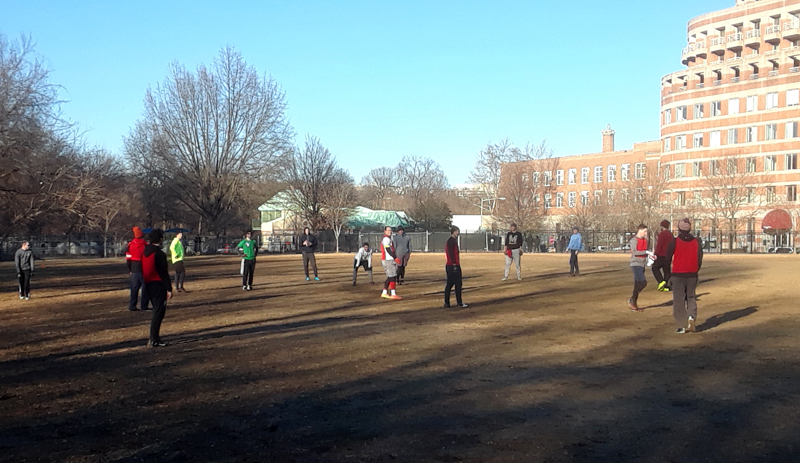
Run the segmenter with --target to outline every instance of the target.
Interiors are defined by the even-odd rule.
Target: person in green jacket
[[[182,241],[181,242],[183,236],[182,232],[178,232],[170,244],[170,251],[173,267],[175,271],[175,283],[176,291],[181,291],[186,292],[184,288],[185,275],[184,258],[184,247]]]
[[[251,232],[247,231],[245,234],[245,238],[237,244],[236,249],[238,254],[243,257],[241,270],[242,278],[242,289],[248,291],[252,290],[253,276],[258,250],[255,241],[251,240]]]

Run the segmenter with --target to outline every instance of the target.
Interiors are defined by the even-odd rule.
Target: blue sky
[[[625,0],[556,2],[546,1],[218,1],[0,1],[0,32],[13,40],[26,33],[37,43],[36,50],[52,70],[51,81],[64,87],[64,115],[86,130],[87,143],[121,155],[124,137],[142,114],[144,91],[167,78],[169,63],[178,62],[193,70],[199,64],[210,64],[221,48],[230,45],[240,50],[248,63],[274,78],[286,92],[288,113],[300,144],[307,133],[318,137],[358,181],[373,167],[396,164],[404,154],[430,157],[441,163],[452,184],[465,183],[480,149],[507,137],[518,146],[546,140],[557,156],[596,152],[600,150],[601,132],[609,122],[616,131],[616,149],[630,149],[634,142],[659,139],[660,77],[681,68],[680,53],[686,42],[686,23],[694,16],[733,6],[735,0]]]

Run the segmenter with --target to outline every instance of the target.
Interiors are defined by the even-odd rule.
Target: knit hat
[[[405,230],[403,226],[401,224],[397,229],[398,233],[399,231],[403,231]]]
[[[691,222],[689,218],[685,218],[680,221],[678,227],[680,231],[690,231],[691,229]]]
[[[134,238],[137,239],[139,239],[143,237],[144,235],[140,227],[136,226],[132,228]]]
[[[666,220],[662,220],[660,224],[660,226],[666,229],[669,229],[670,227],[670,221]]]

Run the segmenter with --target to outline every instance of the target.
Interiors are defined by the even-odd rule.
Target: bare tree
[[[554,188],[553,183],[546,180],[544,173],[553,172],[558,168],[559,160],[553,156],[553,152],[544,141],[538,145],[527,145],[522,151],[515,149],[506,150],[513,154],[515,160],[502,164],[502,179],[498,192],[498,196],[505,199],[499,202],[493,214],[505,222],[515,222],[520,230],[531,230],[541,225],[544,217],[549,212],[544,206],[544,197],[552,192]]]
[[[268,177],[277,159],[290,149],[293,132],[285,115],[286,104],[283,91],[273,79],[259,76],[256,70],[245,62],[240,53],[231,48],[224,48],[210,69],[202,65],[193,73],[176,63],[172,65],[170,75],[162,84],[146,92],[144,115],[125,142],[129,160],[141,169],[148,165],[160,176],[163,184],[177,198],[203,219],[210,230],[217,231],[224,225],[220,222],[243,204],[255,203],[259,199],[246,196],[248,184],[260,182]]]
[[[415,156],[404,156],[397,167],[398,184],[401,185],[403,193],[409,197],[415,204],[425,199],[427,195],[437,192],[445,190],[449,187],[449,182],[444,172],[439,164],[431,158],[422,158]]]
[[[361,185],[364,192],[364,199],[372,208],[386,208],[385,202],[389,197],[398,188],[398,181],[397,168],[393,167],[379,167],[370,170],[368,174],[362,178]]]
[[[325,190],[323,214],[326,220],[328,227],[333,231],[335,238],[335,249],[338,254],[339,251],[339,237],[349,218],[353,214],[355,206],[357,205],[357,196],[353,180],[351,176],[345,171],[340,169]]]
[[[452,214],[449,207],[443,198],[441,193],[428,195],[416,203],[410,213],[419,226],[428,230],[445,230],[450,227],[452,219]]]

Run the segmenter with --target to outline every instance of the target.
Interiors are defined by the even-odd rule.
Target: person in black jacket
[[[314,280],[319,282],[318,271],[315,258],[315,252],[318,244],[316,236],[312,234],[309,227],[305,227],[302,235],[300,235],[301,250],[303,258],[304,274],[305,272],[306,281],[310,281],[309,272],[309,263],[312,266],[314,275]]]
[[[160,339],[160,329],[166,310],[166,301],[172,297],[172,285],[168,270],[167,256],[161,249],[161,244],[163,237],[163,232],[159,229],[155,229],[150,232],[150,244],[145,246],[142,259],[142,272],[150,300],[153,305],[153,311],[150,328],[148,347],[162,347],[167,345]]]
[[[523,242],[523,236],[517,229],[517,225],[514,223],[510,223],[510,230],[506,235],[505,243],[506,249],[505,267],[503,281],[508,279],[509,270],[512,262],[516,264],[517,280],[521,280],[521,256],[523,252],[522,248]]]
[[[23,241],[21,244],[21,248],[17,250],[14,256],[15,267],[19,283],[19,296],[20,300],[30,300],[30,285],[31,277],[34,272],[34,265],[35,261],[34,256],[28,241]]]

